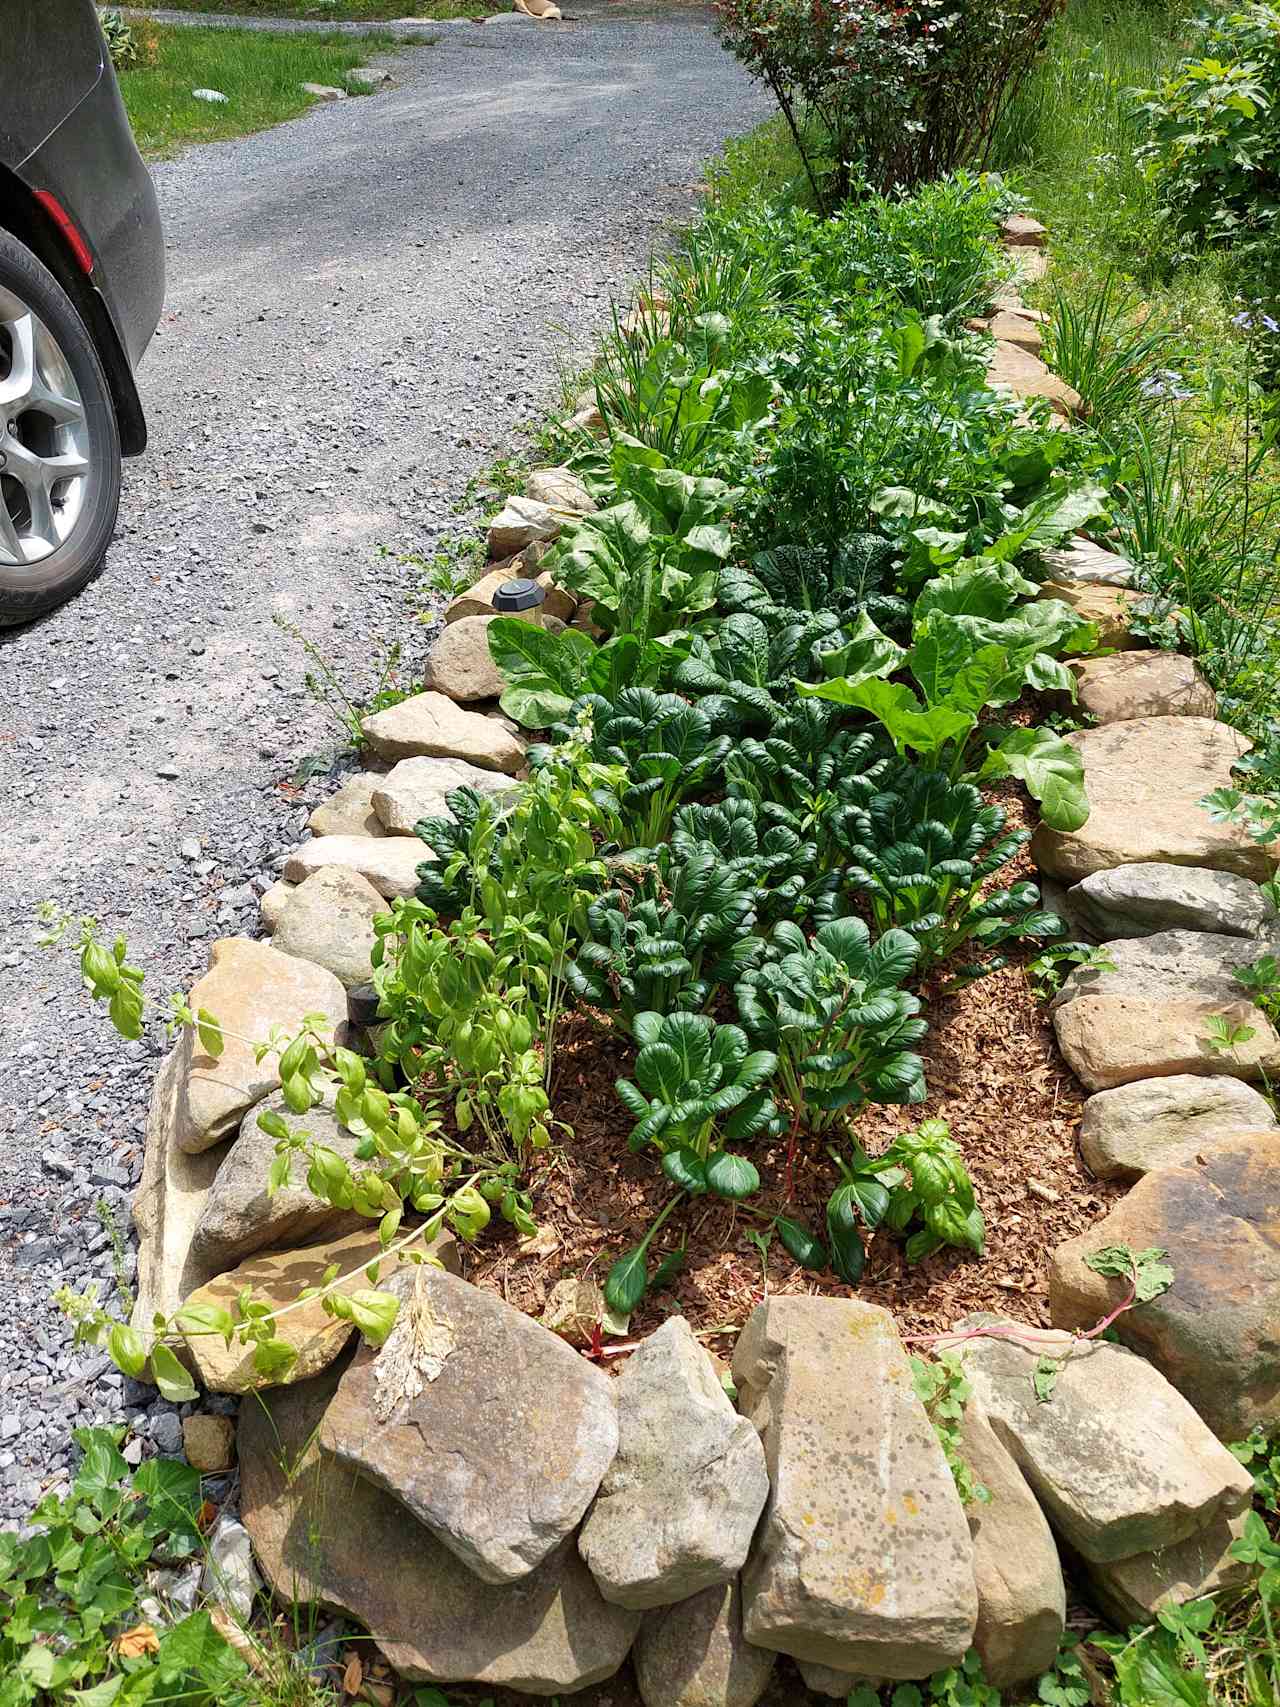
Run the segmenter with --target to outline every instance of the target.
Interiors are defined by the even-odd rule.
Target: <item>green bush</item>
[[[1202,245],[1226,245],[1270,275],[1276,271],[1280,230],[1280,8],[1257,2],[1248,6],[1203,14],[1195,21],[1195,47],[1169,80],[1144,94],[1139,107],[1148,132],[1139,154],[1173,225],[1182,257]]]

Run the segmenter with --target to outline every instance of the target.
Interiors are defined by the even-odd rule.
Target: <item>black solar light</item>
[[[541,605],[545,599],[545,591],[535,580],[523,577],[506,581],[494,593],[492,601],[495,610],[502,613],[523,612]]]

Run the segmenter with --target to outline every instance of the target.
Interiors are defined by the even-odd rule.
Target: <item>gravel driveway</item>
[[[0,1096],[0,1523],[21,1515],[66,1463],[71,1426],[129,1415],[160,1451],[177,1449],[179,1416],[89,1352],[74,1353],[49,1291],[96,1276],[110,1290],[113,1257],[99,1204],[125,1229],[162,1033],[126,1046],[85,1003],[71,959],[36,950],[33,915],[44,897],[124,933],[160,997],[202,971],[210,938],[256,930],[256,901],[330,781],[289,786],[299,759],[340,745],[303,683],[307,660],[270,619],[280,611],[316,641],[354,696],[368,692],[380,644],[403,641],[409,681],[425,647],[414,575],[380,550],[424,552],[459,525],[455,510],[469,478],[558,392],[557,359],[589,346],[613,295],[624,296],[668,224],[692,216],[700,162],[765,108],[700,14],[678,11],[661,21],[597,15],[579,24],[472,26],[396,54],[389,91],[320,108],[273,132],[193,151],[155,172],[169,237],[169,295],[161,332],[139,376],[153,436],[147,457],[128,467],[120,527],[102,577],[69,607],[0,643]]]

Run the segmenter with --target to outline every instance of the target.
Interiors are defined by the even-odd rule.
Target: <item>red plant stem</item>
[[[1002,1326],[998,1324],[955,1332],[917,1336],[903,1336],[903,1344],[937,1345],[944,1341],[955,1344],[978,1338],[990,1338],[1018,1344],[1029,1351],[1034,1351],[1038,1348],[1027,1340],[1038,1338],[1045,1339],[1058,1335],[1062,1330],[1039,1330],[1019,1325]],[[1091,1328],[1071,1336],[1071,1343],[1061,1355],[1066,1358],[1075,1344],[1091,1341],[1105,1332],[1119,1317],[1136,1304],[1137,1276],[1136,1270],[1128,1296],[1114,1309]]]

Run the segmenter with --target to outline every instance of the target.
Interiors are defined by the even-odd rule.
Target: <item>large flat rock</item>
[[[1253,1568],[1232,1556],[1230,1547],[1244,1535],[1245,1513],[1230,1518],[1220,1515],[1190,1538],[1171,1547],[1088,1568],[1088,1596],[1098,1608],[1121,1629],[1153,1623],[1163,1609],[1248,1584],[1254,1574]]]
[[[481,794],[508,794],[517,786],[503,773],[483,769],[460,759],[419,757],[399,761],[379,782],[372,795],[374,809],[387,832],[399,836],[412,836],[422,818],[451,816],[447,802],[447,794],[464,785]]]
[[[1076,679],[1079,707],[1100,725],[1159,716],[1198,716],[1214,720],[1217,713],[1216,697],[1191,658],[1175,653],[1134,649],[1102,657],[1073,661],[1068,665]]]
[[[1131,1083],[1094,1094],[1085,1104],[1079,1134],[1081,1156],[1099,1179],[1133,1182],[1156,1168],[1180,1165],[1193,1159],[1206,1144],[1240,1130],[1265,1130],[1277,1124],[1270,1104],[1260,1092],[1239,1080],[1224,1076],[1176,1075]]]
[[[525,763],[525,744],[494,718],[460,707],[440,692],[422,692],[363,719],[361,727],[367,741],[379,756],[391,762],[419,756],[460,758],[483,769],[515,774]]]
[[[638,1688],[645,1707],[754,1707],[767,1686],[775,1664],[775,1654],[747,1643],[742,1630],[741,1592],[737,1580],[709,1588],[677,1604],[654,1611],[646,1617],[635,1645],[633,1660]]]
[[[970,1645],[977,1617],[972,1542],[950,1470],[912,1385],[910,1366],[888,1312],[848,1298],[774,1297],[755,1309],[738,1341],[732,1367],[743,1409],[761,1432],[773,1490],[743,1578],[744,1629],[749,1642],[842,1671],[881,1677],[918,1678],[958,1661]]]
[[[1092,873],[1069,891],[1068,904],[1073,918],[1098,942],[1147,936],[1170,930],[1186,930],[1249,938],[1256,937],[1273,917],[1273,910],[1257,884],[1233,873],[1147,861]]]
[[[1039,1505],[1013,1459],[993,1431],[979,1401],[969,1399],[962,1424],[961,1454],[990,1497],[966,1507],[974,1549],[974,1564],[979,1606],[974,1645],[981,1659],[985,1681],[1000,1690],[1036,1677],[1051,1667],[1058,1650],[1066,1615],[1065,1583],[1052,1533]]]
[[[303,1245],[369,1225],[356,1212],[339,1210],[306,1187],[306,1162],[294,1156],[289,1184],[272,1195],[267,1191],[269,1171],[276,1154],[276,1141],[258,1126],[258,1116],[265,1111],[282,1117],[293,1131],[303,1132],[354,1164],[358,1138],[338,1123],[331,1110],[318,1105],[302,1117],[291,1112],[281,1093],[276,1093],[247,1111],[205,1198],[191,1246],[193,1256],[207,1267],[209,1279],[257,1251],[286,1244]]]
[[[671,1604],[738,1577],[770,1489],[763,1451],[755,1427],[732,1407],[709,1358],[681,1316],[669,1320],[632,1353],[615,1385],[620,1443],[579,1537],[579,1548],[607,1600],[642,1609]]]
[[[1119,651],[1136,647],[1140,643],[1130,634],[1130,622],[1141,601],[1131,590],[1095,584],[1091,582],[1050,580],[1043,583],[1037,596],[1041,600],[1054,600],[1069,605],[1081,620],[1096,625],[1098,647]]]
[[[617,1407],[611,1380],[555,1335],[496,1296],[440,1271],[423,1266],[393,1282],[403,1300],[396,1326],[380,1354],[368,1347],[355,1358],[325,1416],[321,1445],[354,1472],[390,1492],[483,1582],[508,1584],[529,1575],[574,1531],[599,1487],[618,1447]]]
[[[325,865],[299,883],[278,916],[271,945],[279,951],[327,969],[347,988],[369,981],[371,974],[371,955],[377,939],[373,921],[388,910],[385,898],[365,877],[343,865]]]
[[[1079,414],[1082,407],[1082,399],[1077,391],[1049,369],[1042,360],[1017,344],[997,341],[988,362],[986,381],[993,390],[1004,390],[1019,398],[1046,398],[1056,413],[1066,418]]]
[[[1280,1424],[1280,1131],[1242,1132],[1204,1145],[1198,1158],[1145,1175],[1100,1223],[1056,1250],[1050,1270],[1050,1302],[1054,1324],[1072,1329],[1097,1320],[1127,1294],[1125,1282],[1095,1274],[1083,1259],[1106,1244],[1124,1244],[1135,1250],[1157,1247],[1168,1251],[1175,1277],[1169,1291],[1118,1318],[1115,1331],[1163,1373],[1223,1441],[1241,1440],[1257,1424],[1271,1430]]]
[[[1160,1371],[1124,1347],[1101,1340],[1073,1345],[1071,1335],[1049,1333],[981,1314],[957,1323],[957,1333],[993,1325],[1021,1339],[973,1337],[956,1342],[967,1376],[994,1429],[1032,1487],[1053,1527],[1088,1561],[1104,1563],[1172,1545],[1199,1531],[1220,1514],[1230,1516],[1246,1508],[1253,1482]],[[1032,1378],[1041,1355],[1061,1359],[1050,1399],[1039,1399]]]
[[[346,991],[330,971],[285,954],[262,942],[233,937],[212,944],[209,970],[193,985],[188,1000],[193,1011],[207,1010],[225,1031],[221,1055],[210,1056],[192,1030],[185,1030],[174,1054],[179,1059],[173,1127],[179,1147],[195,1155],[233,1134],[246,1110],[279,1086],[278,1055],[270,1051],[259,1061],[253,1044],[265,1041],[278,1028],[291,1038],[309,1014],[322,1014],[336,1035],[345,1029],[347,1014]]]
[[[334,869],[360,876],[379,896],[389,899],[412,897],[417,889],[419,865],[434,859],[432,852],[416,839],[388,836],[378,839],[349,836],[327,836],[313,839],[298,846],[288,855],[283,872],[286,881],[300,885],[315,874]]]
[[[1049,580],[1068,585],[1091,585],[1127,588],[1132,586],[1134,573],[1132,562],[1082,536],[1077,536],[1061,547],[1042,551],[1040,555]],[[1012,320],[1017,317],[1006,315],[999,318]]]
[[[1142,862],[1159,862],[1229,871],[1261,883],[1271,875],[1275,859],[1239,826],[1214,822],[1200,801],[1215,788],[1232,783],[1232,767],[1251,747],[1248,738],[1229,726],[1204,717],[1164,716],[1139,718],[1074,732],[1068,737],[1081,753],[1090,817],[1078,831],[1066,832],[1039,825],[1032,842],[1032,855],[1041,870],[1062,881],[1075,884],[1093,872]]]
[[[246,1288],[276,1309],[294,1305],[305,1288],[320,1286],[328,1266],[337,1263],[347,1292],[368,1287],[367,1264],[379,1263],[379,1286],[385,1286],[398,1269],[400,1259],[381,1255],[376,1223],[365,1222],[365,1229],[295,1251],[258,1252],[200,1287],[184,1302],[220,1306],[235,1315],[237,1301]],[[321,1301],[314,1298],[288,1310],[276,1324],[276,1334],[294,1347],[297,1359],[281,1377],[263,1378],[253,1366],[253,1348],[233,1340],[229,1346],[219,1335],[186,1333],[187,1348],[203,1383],[210,1391],[243,1394],[266,1387],[303,1382],[323,1371],[341,1354],[355,1330],[351,1322],[326,1314]],[[451,1237],[436,1241],[435,1249],[442,1259],[456,1261]]]
[[[349,835],[380,837],[386,833],[373,807],[372,796],[383,777],[375,772],[360,772],[346,779],[334,793],[312,811],[307,821],[309,827],[316,836]]]
[[[143,1173],[131,1208],[138,1237],[136,1296],[131,1322],[136,1331],[149,1336],[156,1313],[169,1317],[193,1290],[211,1279],[223,1265],[200,1256],[192,1246],[220,1165],[229,1147],[222,1143],[194,1155],[184,1151],[177,1141],[180,1092],[187,1068],[185,1046],[178,1044],[165,1059],[153,1089],[148,1115]]]
[[[1076,968],[1051,1003],[1056,1037],[1065,1059],[1088,1090],[1099,1091],[1142,1079],[1174,1075],[1228,1075],[1253,1081],[1280,1071],[1280,1040],[1270,1020],[1244,994],[1233,973],[1256,959],[1266,945],[1262,941],[1204,931],[1168,930],[1140,938],[1113,941],[1107,946],[1112,969]],[[1211,1023],[1217,1015],[1250,1033],[1228,1050],[1213,1048]]]
[[[482,1582],[395,1499],[324,1452],[315,1437],[338,1386],[338,1369],[304,1385],[274,1390],[241,1407],[238,1438],[244,1523],[252,1538],[260,1569],[272,1590],[288,1605],[296,1599],[340,1610],[363,1624],[391,1665],[409,1681],[442,1685],[473,1682],[539,1696],[568,1694],[614,1675],[629,1651],[643,1615],[605,1603],[571,1541],[565,1542],[519,1583],[498,1586]]]

